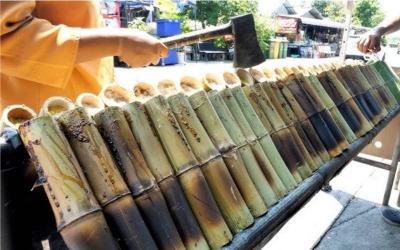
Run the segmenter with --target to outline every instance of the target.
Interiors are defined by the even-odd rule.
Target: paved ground
[[[331,181],[332,191],[328,192],[320,191],[279,231],[277,235],[262,248],[266,250],[284,250],[288,249],[305,250],[309,249],[324,250],[373,250],[377,249],[384,250],[400,249],[400,227],[389,225],[383,220],[379,210],[385,187],[388,171],[372,167],[358,162],[352,161],[342,172]],[[390,203],[394,208],[399,191],[393,191]]]

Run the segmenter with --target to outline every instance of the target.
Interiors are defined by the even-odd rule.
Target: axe
[[[209,40],[225,35],[231,34],[235,37],[233,66],[244,68],[252,67],[261,63],[265,60],[264,56],[259,46],[257,39],[253,16],[252,14],[248,14],[239,16],[232,17],[230,23],[223,25],[206,29],[191,32],[161,39],[161,42],[165,44],[169,48],[176,48]]]

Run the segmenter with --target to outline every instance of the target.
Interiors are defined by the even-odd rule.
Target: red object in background
[[[226,41],[233,41],[234,40],[234,36],[232,35],[225,35],[223,37],[225,42]]]
[[[116,0],[101,0],[100,5],[100,10],[104,20],[105,24],[106,27],[110,27],[117,28],[121,27],[120,8],[120,1]]]
[[[298,18],[289,17],[281,16],[277,16],[275,19],[275,32],[278,33],[286,33],[284,34],[297,33],[298,31]]]

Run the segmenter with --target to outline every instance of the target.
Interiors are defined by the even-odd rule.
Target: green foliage
[[[128,28],[130,28],[140,30],[145,32],[149,32],[151,31],[151,27],[144,21],[142,17],[137,17],[132,20],[132,21],[128,23]]]
[[[378,0],[357,0],[353,11],[353,22],[356,24],[367,27],[373,27],[379,24],[384,18],[384,14],[380,8],[380,5]]]
[[[340,22],[344,22],[345,20],[345,10],[343,2],[340,0],[314,0],[312,3],[312,7],[316,9],[320,12],[322,16],[326,17],[334,21]]]
[[[329,17],[328,13],[326,12],[326,8],[327,8],[331,1],[329,0],[313,0],[311,6],[316,9],[320,12],[322,16],[327,17]]]

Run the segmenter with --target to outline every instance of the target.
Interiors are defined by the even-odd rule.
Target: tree
[[[377,0],[357,0],[353,11],[353,23],[366,27],[373,27],[379,24],[384,18],[384,14],[380,8],[379,1]]]
[[[326,9],[330,3],[330,0],[314,0],[311,5],[314,8],[320,12],[322,16],[327,17],[329,16],[327,12],[326,13]]]
[[[332,20],[338,22],[344,22],[345,20],[345,9],[342,1],[332,1],[326,6],[325,10],[327,17]]]

